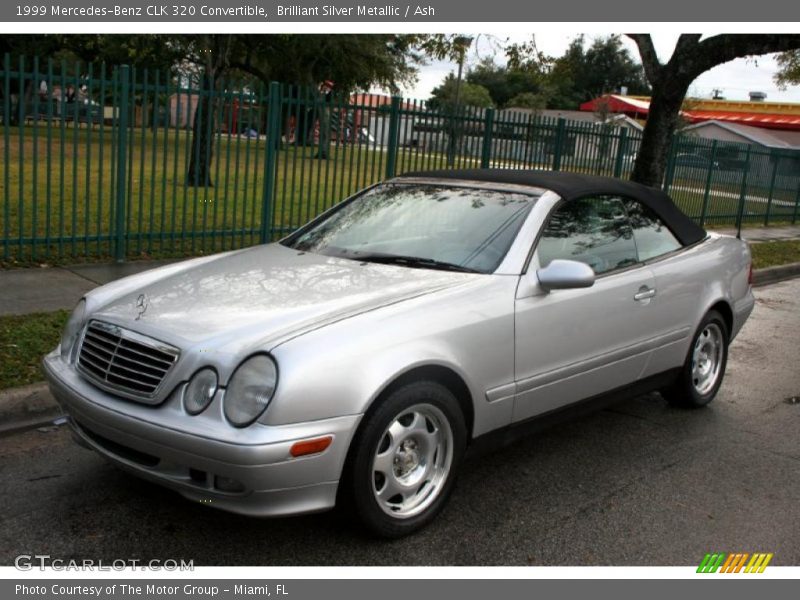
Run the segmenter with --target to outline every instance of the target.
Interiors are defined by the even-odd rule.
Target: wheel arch
[[[453,394],[458,402],[465,420],[468,441],[471,440],[475,416],[472,395],[464,379],[454,370],[446,366],[438,364],[428,364],[414,367],[396,376],[379,392],[371,403],[367,412],[374,409],[379,403],[381,399],[387,396],[400,387],[408,383],[422,380],[435,382],[441,384]]]
[[[705,315],[712,311],[718,312],[723,318],[727,329],[727,333],[729,338],[733,329],[733,310],[729,303],[725,300],[719,300],[706,310]]]
[[[349,486],[345,484],[350,471],[350,466],[355,457],[356,443],[359,439],[368,415],[375,411],[383,399],[389,396],[392,392],[406,384],[416,381],[431,381],[441,384],[453,394],[457,401],[464,417],[466,429],[466,444],[471,442],[475,416],[472,395],[464,378],[453,369],[447,366],[439,364],[424,364],[415,366],[405,371],[398,373],[385,384],[376,394],[367,407],[351,439],[342,468],[339,487],[337,493],[337,506],[350,500],[347,490]]]

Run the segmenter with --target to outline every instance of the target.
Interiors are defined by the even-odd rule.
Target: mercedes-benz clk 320
[[[723,379],[729,344],[752,311],[751,258],[745,242],[703,230],[677,209],[665,193],[629,182],[586,175],[504,170],[468,170],[408,174],[365,189],[278,242],[171,264],[97,288],[81,299],[67,324],[59,347],[44,359],[47,377],[78,441],[125,469],[216,508],[258,517],[314,512],[346,504],[371,531],[384,536],[406,535],[431,521],[447,501],[467,448],[509,439],[524,427],[577,406],[656,389],[672,404],[697,408],[713,400]]]

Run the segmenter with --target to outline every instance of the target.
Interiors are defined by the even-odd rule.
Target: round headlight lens
[[[224,397],[224,411],[227,418],[234,426],[242,427],[251,424],[263,413],[273,396],[277,382],[277,368],[274,361],[267,355],[257,355],[248,359],[239,366],[231,378]]]
[[[73,311],[66,324],[61,337],[61,357],[64,362],[69,362],[74,346],[84,322],[86,314],[86,304],[85,300],[81,300]]]
[[[217,390],[218,380],[216,372],[210,368],[203,368],[194,375],[184,389],[183,396],[184,409],[191,415],[197,415],[207,408],[211,402]]]

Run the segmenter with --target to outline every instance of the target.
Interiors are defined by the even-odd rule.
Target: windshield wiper
[[[410,267],[411,268],[424,268],[469,273],[480,273],[480,271],[459,265],[428,258],[390,254],[376,253],[366,253],[362,254],[354,253],[349,258],[365,262],[370,262],[384,264],[392,264]]]

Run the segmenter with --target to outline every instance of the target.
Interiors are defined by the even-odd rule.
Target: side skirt
[[[485,434],[473,439],[467,451],[467,458],[477,457],[510,445],[528,436],[564,422],[599,411],[612,405],[655,391],[672,383],[682,370],[678,367],[649,377],[630,384],[571,404]]]

